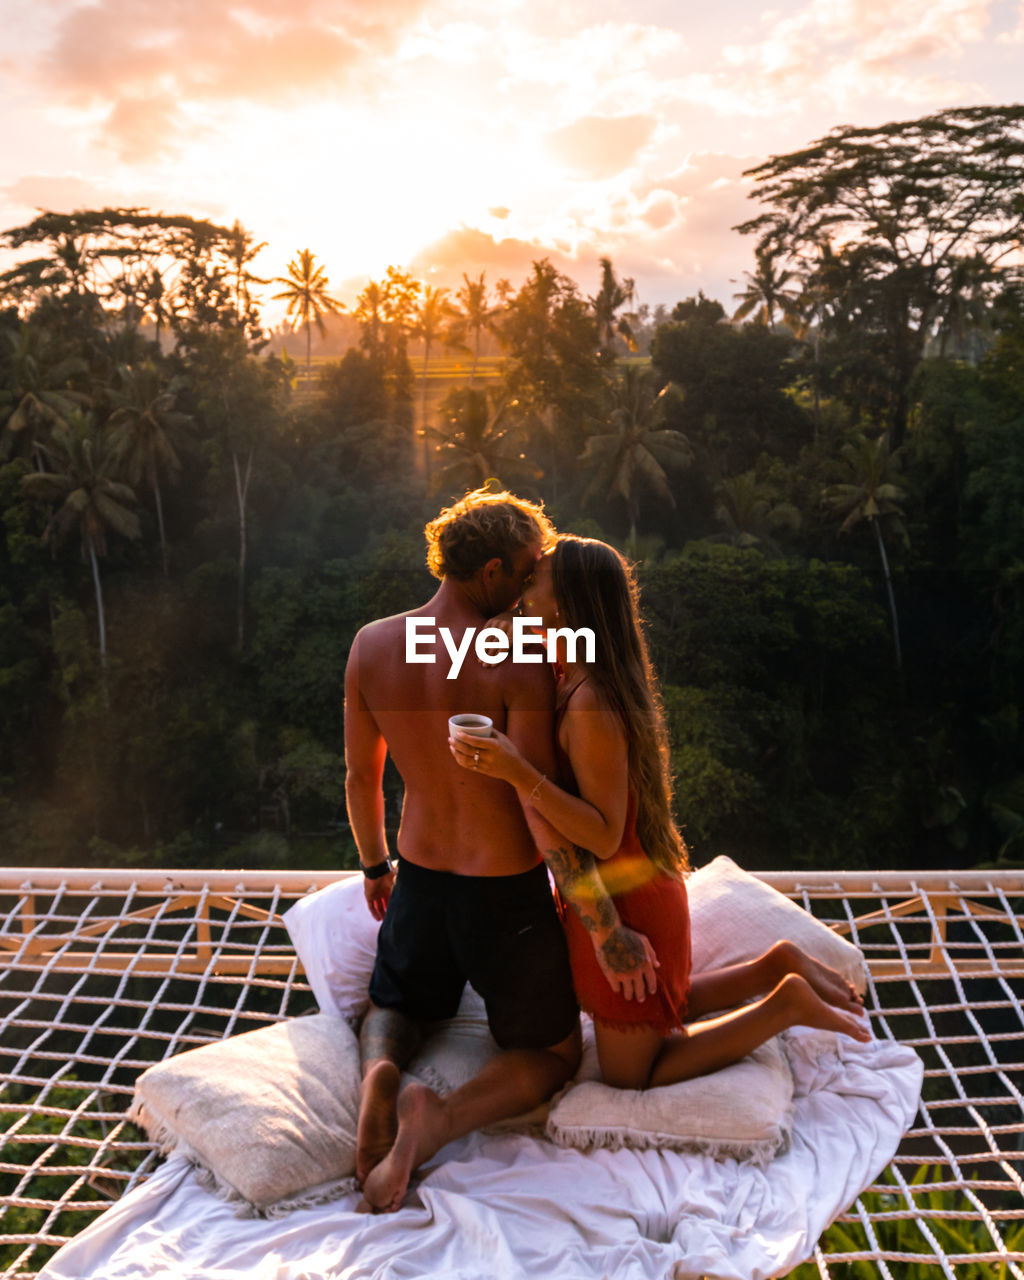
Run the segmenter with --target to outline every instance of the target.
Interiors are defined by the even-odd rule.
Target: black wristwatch
[[[362,866],[361,869],[365,878],[369,880],[374,880],[382,877],[393,870],[392,864],[389,858],[385,858],[383,861],[371,867]]]

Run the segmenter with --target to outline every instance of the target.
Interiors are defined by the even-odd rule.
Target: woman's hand
[[[448,741],[451,752],[457,763],[470,771],[506,781],[515,786],[522,786],[528,779],[530,768],[518,749],[506,735],[494,729],[489,737],[467,735],[459,738],[449,737]]]
[[[512,640],[514,614],[510,611],[505,611],[488,619],[481,631],[493,628],[501,631]],[[477,662],[484,667],[491,667],[499,665],[504,659],[504,655],[488,660],[478,657]]]
[[[661,966],[648,938],[620,923],[600,944],[593,938],[597,961],[611,987],[626,998],[643,1002],[648,994],[654,995],[657,990],[657,969]]]

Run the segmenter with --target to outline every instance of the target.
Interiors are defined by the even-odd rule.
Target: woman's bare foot
[[[779,983],[774,994],[780,994],[792,1007],[792,1024],[844,1033],[863,1043],[871,1042],[871,1034],[864,1010],[853,1001],[848,1001],[848,1008],[840,1007],[821,996],[808,979],[797,973],[791,973]]]
[[[389,1152],[371,1171],[364,1184],[364,1198],[373,1212],[395,1212],[401,1207],[412,1173],[447,1142],[448,1121],[444,1102],[431,1090],[420,1083],[409,1083],[399,1096],[397,1109],[398,1121],[397,1137]]]
[[[780,978],[787,973],[796,973],[803,977],[824,1001],[841,1009],[846,1009],[856,1012],[863,1007],[863,1002],[853,985],[834,969],[817,960],[795,944],[785,941],[774,947],[775,958],[780,970]]]
[[[358,1184],[363,1185],[370,1173],[387,1155],[396,1140],[398,1125],[396,1107],[400,1086],[401,1074],[396,1064],[388,1060],[381,1059],[371,1065],[364,1076],[361,1088],[357,1135],[356,1164],[355,1174]]]

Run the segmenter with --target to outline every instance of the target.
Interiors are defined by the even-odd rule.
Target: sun
[[[325,103],[285,109],[250,108],[189,148],[190,185],[209,183],[209,191],[230,192],[230,220],[236,218],[268,247],[260,259],[260,268],[279,274],[299,249],[308,247],[325,267],[332,286],[381,276],[389,264],[404,265],[420,250],[456,228],[488,220],[488,207],[504,203],[516,173],[526,170],[543,180],[535,160],[518,152],[515,143],[497,147],[478,118],[462,119],[454,112],[429,111],[416,121],[404,110]]]

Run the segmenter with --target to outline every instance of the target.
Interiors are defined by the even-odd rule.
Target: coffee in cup
[[[450,737],[457,739],[464,739],[468,737],[490,737],[493,732],[493,722],[491,718],[484,715],[473,713],[460,713],[449,718],[448,724]]]

